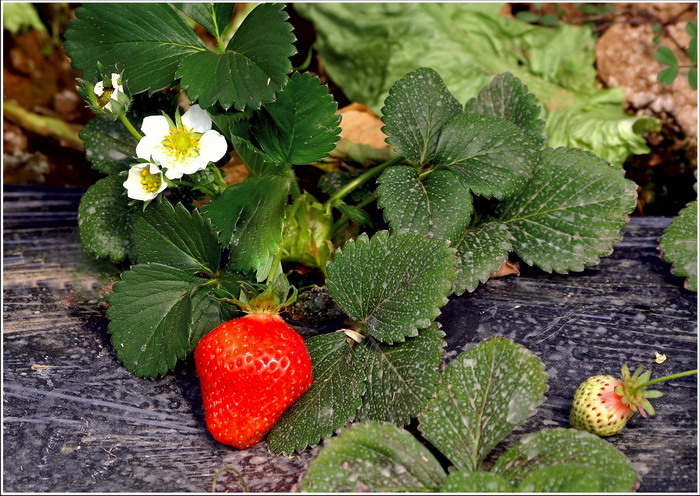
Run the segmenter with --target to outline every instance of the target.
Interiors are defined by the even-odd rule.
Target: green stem
[[[638,385],[634,390],[633,393],[644,389],[647,387],[660,382],[666,381],[683,377],[693,375],[698,373],[698,369],[693,369],[695,370],[691,370],[675,374],[665,376],[654,379]]]
[[[387,168],[397,164],[404,160],[404,157],[399,156],[370,169],[347,184],[339,191],[328,200],[328,204],[332,206],[347,195],[369,180],[383,172]]]
[[[125,114],[121,114],[120,113],[119,118],[122,123],[127,129],[136,139],[140,141],[143,137],[133,126],[128,119]]]

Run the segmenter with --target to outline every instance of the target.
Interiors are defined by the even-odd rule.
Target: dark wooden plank
[[[188,364],[161,380],[143,380],[132,376],[115,361],[102,312],[94,302],[98,281],[75,273],[81,254],[75,227],[75,209],[81,192],[19,188],[5,193],[3,355],[4,389],[4,490],[17,492],[108,491],[147,492],[208,492],[215,472],[229,466],[243,473],[252,491],[291,491],[309,458],[309,452],[289,458],[271,456],[264,443],[242,453],[212,441],[204,425],[197,378]],[[567,426],[569,406],[575,386],[589,375],[615,372],[622,362],[651,364],[655,350],[668,355],[667,363],[655,367],[658,375],[697,367],[696,296],[682,288],[682,280],[669,274],[669,265],[660,260],[656,246],[668,218],[634,219],[613,254],[598,265],[578,274],[552,275],[526,267],[521,276],[491,280],[472,294],[452,298],[439,318],[448,337],[448,359],[480,340],[495,335],[507,336],[532,349],[545,363],[551,378],[548,399],[534,417],[507,439],[500,451],[524,434],[545,427]],[[629,457],[643,478],[640,491],[694,492],[697,488],[696,378],[688,378],[659,386],[667,395],[656,400],[658,415],[651,420],[634,419],[623,434],[609,439]],[[64,200],[65,220],[50,223],[42,214],[57,197]],[[218,490],[241,491],[236,475],[228,472],[221,476]],[[20,223],[7,220],[26,207],[37,213],[36,223],[29,214]],[[319,329],[297,328],[308,337]]]

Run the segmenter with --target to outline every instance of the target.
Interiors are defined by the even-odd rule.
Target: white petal
[[[121,87],[120,74],[114,73],[112,73],[111,78],[112,87],[115,89],[119,87]]]
[[[205,133],[212,128],[212,121],[208,113],[197,104],[191,106],[189,110],[183,114],[181,119],[184,126],[193,130],[198,133]]]
[[[117,101],[118,101],[119,94],[124,94],[123,89],[120,85],[119,87],[116,87],[110,96],[111,99]]]
[[[96,83],[93,90],[95,94],[99,97],[100,96],[104,93],[104,85],[103,81],[100,81]]]
[[[137,165],[130,168],[127,180],[122,184],[127,190],[127,197],[138,200],[144,200],[144,196],[147,194],[144,190],[141,184],[141,178],[140,174],[144,167],[139,165]]]
[[[159,168],[156,164],[152,163],[148,163],[150,164],[144,164],[149,166],[149,172],[152,174],[157,174],[161,172]]]
[[[182,177],[183,173],[182,171],[174,167],[168,167],[165,172],[165,175],[168,179],[173,180],[179,179]]]
[[[159,116],[149,116],[145,117],[141,126],[141,129],[146,136],[150,137],[157,138],[160,143],[169,133],[169,125],[167,119],[161,115]]]
[[[200,170],[204,170],[210,161],[205,157],[201,155],[199,156],[190,158],[184,163],[178,164],[178,169],[185,174],[192,174]]]
[[[215,162],[222,158],[226,154],[227,148],[227,143],[225,139],[221,134],[214,130],[212,130],[207,132],[201,137],[199,142],[200,150],[200,156],[204,156],[208,161]]]
[[[142,158],[148,160],[150,160],[153,156],[157,155],[156,151],[161,146],[161,140],[152,137],[147,135],[142,138],[139,142],[136,147],[136,154],[138,158]]]
[[[107,102],[109,103],[105,104],[103,108],[111,112],[113,111],[111,104],[111,102]]]

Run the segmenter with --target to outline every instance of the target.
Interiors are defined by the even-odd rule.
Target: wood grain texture
[[[97,298],[98,280],[75,272],[82,256],[76,230],[75,212],[82,190],[6,187],[4,194],[4,406],[4,490],[22,492],[204,492],[210,490],[215,471],[231,466],[243,473],[251,491],[292,491],[310,456],[308,452],[288,458],[272,456],[264,443],[243,452],[216,443],[206,431],[197,379],[189,363],[160,380],[144,380],[132,376],[116,363]],[[525,433],[548,427],[567,426],[570,401],[578,384],[590,374],[615,373],[622,363],[651,365],[655,350],[669,357],[663,365],[655,365],[655,376],[697,367],[696,295],[681,288],[683,280],[670,274],[669,266],[658,257],[658,239],[669,218],[634,219],[612,255],[597,266],[573,275],[551,275],[526,267],[521,276],[493,279],[470,294],[451,298],[439,319],[448,338],[448,359],[483,339],[495,335],[507,336],[528,347],[543,359],[550,377],[546,402],[526,424],[514,432],[495,452],[501,452]],[[655,401],[658,413],[653,419],[633,418],[624,433],[608,439],[627,455],[643,479],[640,492],[695,492],[697,488],[697,380],[691,377],[658,386],[666,395]],[[219,477],[218,491],[242,491],[235,474],[228,472]],[[296,326],[307,337],[320,331]]]

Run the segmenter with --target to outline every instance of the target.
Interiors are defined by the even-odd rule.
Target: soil
[[[558,21],[589,26],[599,37],[596,49],[596,62],[601,86],[622,86],[626,93],[626,108],[630,113],[654,116],[663,121],[661,132],[647,134],[651,153],[632,157],[624,164],[628,177],[640,185],[639,204],[635,215],[673,215],[697,194],[694,190],[697,146],[697,92],[690,89],[683,69],[671,86],[665,88],[655,78],[662,67],[653,56],[658,44],[671,47],[681,64],[688,62],[683,50],[691,38],[685,31],[686,23],[697,16],[697,5],[672,3],[654,4],[619,3],[612,9],[604,4],[505,4],[502,15],[514,15],[525,10],[541,15],[548,14],[558,17]],[[75,78],[81,74],[74,70],[62,49],[61,40],[78,4],[36,4],[40,16],[47,28],[47,32],[25,31],[13,36],[7,31],[3,31],[3,73],[5,100],[39,116],[58,118],[74,133],[78,132],[92,116],[75,90]],[[59,133],[39,132],[4,111],[3,120],[3,178],[7,184],[41,184],[88,187],[101,177],[86,160],[79,141],[67,139]],[[312,25],[295,14],[293,8],[287,8],[297,39],[297,53],[291,60],[295,67],[302,65],[315,38]],[[351,103],[325,74],[321,63],[313,57],[308,69],[327,83],[341,109]],[[242,180],[247,174],[238,161],[233,160],[227,168],[232,183]],[[355,124],[372,118],[363,109],[352,107],[344,111],[355,117]],[[380,126],[373,122],[373,134],[361,133],[361,145],[373,140]],[[654,24],[662,27],[660,39],[655,41]],[[360,131],[347,129],[343,132],[352,135]]]

